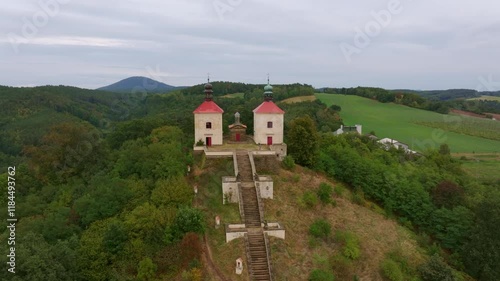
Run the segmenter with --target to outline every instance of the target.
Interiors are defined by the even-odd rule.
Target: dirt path
[[[219,269],[220,268],[216,267],[213,261],[211,250],[209,245],[208,244],[206,233],[203,238],[203,242],[204,253],[202,256],[203,262],[206,266],[206,268],[210,273],[211,276],[216,278],[216,280],[228,281],[232,281],[231,280],[225,277]]]

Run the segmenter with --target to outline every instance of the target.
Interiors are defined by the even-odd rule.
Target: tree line
[[[324,88],[320,90],[325,93],[350,95],[354,95],[372,99],[385,103],[391,102],[415,108],[437,112],[443,114],[447,114],[453,109],[468,111],[480,114],[495,113],[500,113],[500,102],[492,100],[468,100],[464,98],[481,96],[479,93],[473,90],[462,90],[430,91],[426,92],[406,90],[387,90],[380,88],[359,87],[355,88]]]

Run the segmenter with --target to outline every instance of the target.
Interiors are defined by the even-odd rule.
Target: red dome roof
[[[224,112],[215,102],[211,101],[205,101],[192,113],[222,113]]]
[[[285,112],[277,106],[274,102],[270,101],[265,101],[252,111],[255,113],[270,114],[284,114]]]

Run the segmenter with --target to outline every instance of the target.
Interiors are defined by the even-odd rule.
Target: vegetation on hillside
[[[492,269],[493,264],[500,264],[500,236],[490,235],[499,229],[500,217],[495,213],[500,211],[499,186],[488,187],[479,185],[475,180],[462,171],[459,161],[452,158],[447,147],[443,144],[440,150],[429,150],[422,156],[407,155],[403,150],[392,149],[388,151],[372,139],[351,134],[337,136],[322,134],[319,147],[310,146],[305,158],[301,150],[290,150],[290,154],[298,163],[323,172],[351,186],[360,203],[366,198],[381,205],[388,216],[395,215],[401,223],[414,230],[422,236],[439,245],[447,251],[441,252],[448,262],[458,269],[463,269],[480,280],[495,280],[500,278],[500,269]],[[303,135],[301,139],[304,145],[317,137]],[[296,138],[289,130],[287,138]],[[491,226],[485,226],[486,219]],[[485,212],[489,214],[487,219]]]
[[[416,108],[428,110],[446,114],[450,108],[448,105],[442,102],[426,99],[414,93],[395,93],[384,89],[378,88],[358,87],[356,88],[326,88],[321,92],[332,94],[353,95],[373,99],[385,103],[392,102]]]
[[[0,116],[0,179],[5,195],[8,187],[7,167],[16,166],[16,276],[4,270],[0,274],[1,280],[199,280],[208,274],[201,254],[203,234],[219,235],[222,230],[209,227],[216,212],[237,220],[237,207],[222,207],[219,176],[231,174],[231,165],[215,165],[207,173],[186,175],[188,164],[192,167],[195,161],[191,153],[193,129],[192,111],[204,100],[201,86],[163,95],[114,94],[68,87],[0,88],[0,104],[4,109]],[[451,158],[448,149],[425,151],[423,157],[410,157],[401,151],[383,149],[370,139],[351,135],[335,137],[330,133],[342,124],[339,105],[327,105],[318,100],[279,105],[286,111],[285,124],[290,155],[285,163],[288,169],[303,169],[293,164],[300,164],[344,183],[352,189],[346,193],[336,185],[316,183],[313,171],[307,180],[292,172],[277,180],[277,190],[289,180],[295,199],[279,206],[297,205],[299,212],[327,211],[299,228],[312,238],[298,243],[313,252],[325,245],[333,252],[320,254],[314,261],[315,271],[307,272],[304,278],[352,277],[353,264],[373,263],[364,254],[364,240],[369,238],[354,229],[335,229],[335,204],[344,204],[342,194],[351,193],[351,201],[378,211],[416,232],[420,242],[432,254],[438,254],[445,260],[441,263],[430,262],[419,267],[397,249],[385,256],[377,255],[377,265],[389,280],[419,276],[425,280],[439,265],[438,274],[462,275],[456,270],[463,270],[479,280],[498,280],[500,259],[499,230],[500,199],[498,182],[479,183],[463,171],[458,160]],[[225,126],[233,122],[233,113],[240,111],[243,121],[252,129],[252,109],[262,101],[262,86],[242,86],[234,91],[245,93],[244,98],[221,98],[237,83],[220,83],[221,92],[216,94],[217,103],[226,110],[224,117]],[[310,86],[295,84],[275,86],[275,98],[279,100],[313,91]],[[242,249],[241,243],[221,247],[218,257],[232,257],[229,261],[221,261],[227,270],[233,270],[234,249]],[[8,238],[6,212],[0,214],[0,241]],[[206,183],[195,200],[192,183]],[[206,161],[198,158],[197,169],[205,169]],[[289,216],[275,208],[272,217]],[[362,208],[357,211],[375,215],[370,209]],[[3,195],[0,204],[7,206],[7,197]],[[351,226],[359,224],[351,213]],[[382,211],[367,199],[383,206]],[[221,237],[213,245],[223,245]],[[280,252],[279,244],[273,250]],[[360,224],[357,229],[368,227]]]
[[[251,84],[215,81],[210,83],[212,84],[215,97],[229,95],[227,94],[244,93],[244,99],[248,100],[256,97],[261,100],[265,84]],[[312,86],[305,84],[294,83],[296,84],[276,85],[273,84],[273,96],[276,101],[284,100],[292,97],[313,95],[315,91]],[[188,95],[196,95],[204,92],[204,84],[200,84],[181,90],[181,93]]]

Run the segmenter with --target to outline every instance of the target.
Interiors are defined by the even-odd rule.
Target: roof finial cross
[[[270,84],[270,81],[269,76],[270,76],[268,72],[267,77],[268,84]]]
[[[207,73],[207,82],[210,83],[210,73]]]

